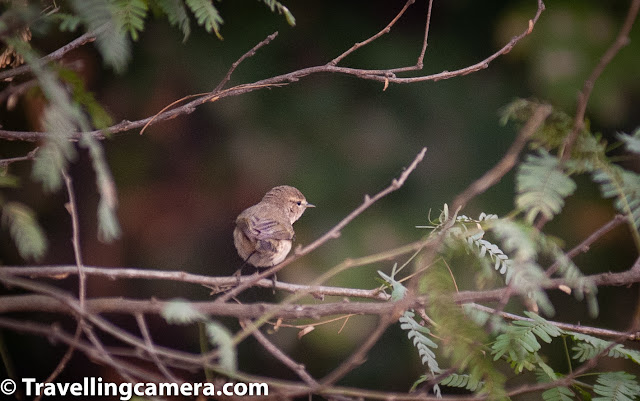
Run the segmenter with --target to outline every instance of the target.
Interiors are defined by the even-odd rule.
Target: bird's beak
[[[306,207],[308,208],[312,207],[310,208],[316,207],[315,205],[308,203],[306,203]]]

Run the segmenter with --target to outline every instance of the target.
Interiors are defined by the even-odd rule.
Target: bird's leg
[[[273,286],[273,290],[275,294],[275,292],[277,279],[277,274],[275,273],[274,272],[272,276],[271,277]]]
[[[247,265],[250,258],[254,255],[256,251],[253,251],[244,261],[242,265],[234,272],[232,276],[235,276],[237,279],[237,285],[241,284],[240,283],[240,279],[242,275],[242,269]]]

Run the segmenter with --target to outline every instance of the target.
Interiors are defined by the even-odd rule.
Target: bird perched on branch
[[[293,187],[284,185],[275,187],[268,191],[259,203],[242,211],[236,220],[236,226],[233,233],[235,246],[239,255],[245,262],[256,267],[272,267],[282,262],[290,251],[295,235],[292,224],[300,218],[307,207],[316,207],[309,203],[301,192]]]

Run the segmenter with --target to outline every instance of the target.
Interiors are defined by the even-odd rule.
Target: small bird
[[[259,203],[246,209],[240,213],[236,220],[236,226],[233,233],[235,246],[240,257],[247,263],[257,267],[272,267],[282,262],[290,251],[295,235],[292,224],[299,219],[306,209],[315,206],[309,203],[301,192],[293,187],[284,185],[275,187],[268,191]],[[240,273],[241,268],[236,274]]]

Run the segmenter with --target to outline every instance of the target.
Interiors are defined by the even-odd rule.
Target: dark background
[[[119,216],[123,231],[122,239],[108,245],[97,242],[95,177],[86,153],[71,168],[80,208],[83,258],[86,265],[176,270],[209,275],[230,275],[242,264],[232,244],[233,221],[240,211],[256,202],[273,186],[287,184],[298,187],[317,208],[307,211],[295,227],[298,244],[309,244],[361,203],[365,194],[375,194],[397,177],[424,145],[430,147],[425,159],[403,187],[371,208],[343,230],[342,236],[279,272],[279,280],[304,284],[346,258],[362,256],[416,240],[427,232],[414,226],[428,224],[429,211],[433,217],[462,190],[497,162],[516,136],[517,126],[499,124],[499,110],[516,97],[539,98],[572,115],[578,90],[617,33],[628,7],[628,1],[549,1],[536,28],[507,55],[494,61],[486,70],[450,80],[384,87],[381,83],[328,74],[308,77],[285,87],[254,92],[199,107],[194,113],[151,126],[141,137],[137,131],[118,134],[103,143],[119,192]],[[240,56],[276,29],[280,36],[238,67],[230,84],[250,82],[310,66],[323,64],[383,28],[401,8],[403,2],[373,1],[285,2],[298,21],[295,28],[257,1],[216,2],[225,21],[220,41],[194,25],[191,37],[183,45],[181,32],[162,19],[151,19],[133,49],[133,59],[123,76],[105,69],[91,44],[70,53],[65,62],[80,61],[82,76],[116,121],[146,118],[184,95],[211,91]],[[527,27],[527,20],[535,15],[536,1],[485,1],[434,1],[424,74],[458,69],[486,58]],[[596,83],[587,111],[592,130],[611,140],[618,131],[630,133],[640,124],[639,33],[636,25],[631,40]],[[346,357],[372,329],[373,319],[352,318],[338,335],[342,321],[321,327],[299,340],[294,329],[282,329],[270,338],[320,377]],[[391,328],[369,355],[369,361],[341,382],[404,392],[424,370],[414,349],[398,327]],[[64,207],[66,193],[46,194],[29,179],[31,163],[12,164],[10,171],[23,178],[21,188],[2,192],[6,199],[22,200],[36,211],[51,243],[43,264],[73,264],[70,221]],[[386,36],[346,58],[342,65],[375,69],[413,65],[421,47],[427,4],[419,0]],[[615,215],[611,202],[600,199],[598,189],[586,179],[578,178],[579,189],[568,200],[563,213],[548,224],[545,231],[562,239],[568,250]],[[558,311],[554,319],[624,331],[638,303],[638,285],[627,288],[600,288],[601,315],[595,320],[588,319],[585,305],[564,294],[551,294]],[[19,376],[47,377],[67,347],[5,331],[3,334]],[[112,296],[209,299],[208,289],[175,283],[138,281],[114,282],[90,278],[88,296]],[[588,254],[575,258],[584,273],[626,270],[637,257],[627,227],[619,227],[595,244]],[[513,172],[462,211],[473,218],[481,212],[505,215],[514,208]],[[268,372],[290,378],[291,374],[249,339],[240,346],[240,369],[257,374]],[[197,332],[181,328],[167,329],[161,318],[149,318],[156,342],[197,351]],[[376,269],[390,270],[392,263],[381,263],[344,272],[328,284],[364,288],[376,288]],[[26,97],[13,112],[0,112],[4,128],[29,130],[38,103]],[[4,230],[0,232],[0,262],[6,265],[23,264]],[[53,34],[32,41],[45,54],[68,42],[74,36]],[[34,147],[30,143],[0,142],[0,158],[24,155]],[[64,375],[67,379],[88,375],[86,359],[77,353]],[[463,289],[473,284],[467,265],[451,266]],[[269,292],[256,292],[256,300],[275,300]],[[134,324],[133,318],[114,316],[116,324]],[[619,360],[606,361],[623,369],[635,369]],[[64,282],[72,292],[78,286],[72,277]],[[108,377],[97,365],[90,365],[96,374]],[[237,322],[223,321],[236,331]]]

